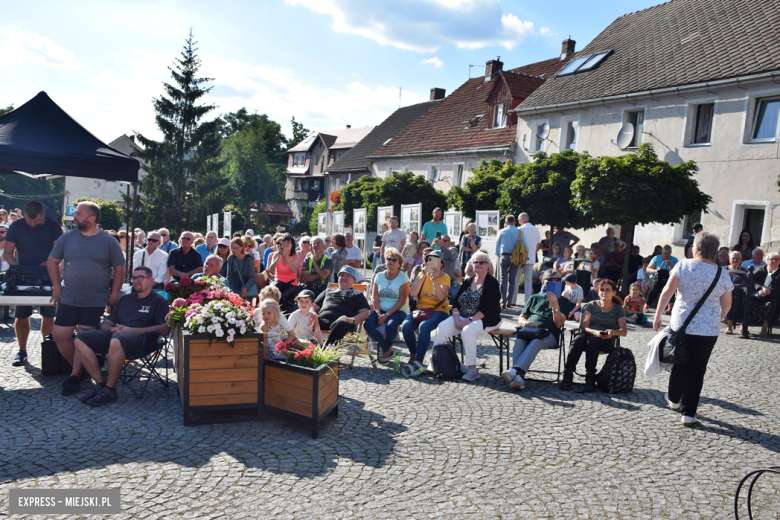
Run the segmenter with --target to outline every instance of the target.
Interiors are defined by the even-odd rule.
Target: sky
[[[431,87],[445,88],[448,95],[470,77],[484,74],[485,62],[499,57],[508,69],[561,55],[561,42],[571,35],[580,50],[620,15],[657,5],[659,0],[559,0],[554,3],[516,0],[276,0],[207,2],[198,0],[180,1],[91,2],[73,1],[4,2],[0,33],[0,66],[4,79],[0,88],[0,106],[19,106],[43,90],[77,121],[106,143],[134,132],[159,140],[152,100],[163,94],[163,83],[172,81],[168,67],[174,64],[192,28],[202,62],[199,76],[211,78],[212,91],[203,100],[219,107],[205,117],[210,119],[245,107],[250,112],[264,113],[281,124],[284,133],[290,137],[292,116],[311,130],[378,125],[397,108],[427,100]]]

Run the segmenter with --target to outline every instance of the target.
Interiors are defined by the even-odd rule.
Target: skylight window
[[[587,62],[577,69],[577,72],[581,72],[586,71],[592,69],[603,61],[611,51],[607,51],[605,52],[599,53],[592,56]]]
[[[608,50],[603,52],[579,57],[568,64],[562,71],[558,73],[558,76],[562,76],[591,70],[601,63],[612,51]]]
[[[559,74],[559,76],[563,75],[572,74],[583,64],[590,58],[590,55],[578,58],[569,63]]]

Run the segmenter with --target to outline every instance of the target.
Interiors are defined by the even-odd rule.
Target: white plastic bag
[[[648,344],[649,349],[644,371],[646,376],[651,377],[657,376],[662,374],[665,372],[670,372],[672,368],[672,364],[661,363],[659,357],[660,342],[664,335],[659,331]],[[661,332],[665,332],[668,334],[669,331],[665,330]]]

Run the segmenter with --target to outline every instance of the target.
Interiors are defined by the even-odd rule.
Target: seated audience
[[[409,363],[413,365],[413,374],[417,375],[420,373],[418,369],[423,367],[425,355],[430,344],[431,334],[438,326],[443,321],[449,317],[448,293],[451,282],[451,278],[442,272],[441,252],[428,249],[422,269],[422,276],[415,279],[410,288],[409,295],[417,298],[416,310],[434,309],[431,316],[422,321],[416,321],[412,313],[407,315],[401,327],[404,340],[410,352]],[[419,339],[414,333],[419,331]]]
[[[164,336],[168,334],[169,328],[165,320],[168,310],[166,299],[151,290],[154,283],[152,271],[149,267],[135,267],[132,280],[134,292],[121,297],[108,316],[97,329],[84,330],[75,337],[76,352],[82,364],[89,374],[97,383],[92,390],[79,396],[80,400],[91,406],[102,406],[117,400],[116,386],[126,359],[143,347],[143,335],[148,332],[154,332]],[[106,355],[108,370],[108,380],[104,379],[96,354]]]
[[[133,261],[134,266],[142,266],[149,267],[152,271],[155,284],[155,289],[161,289],[166,281],[168,259],[168,255],[159,248],[161,241],[161,237],[158,232],[153,231],[149,234],[146,248],[140,249],[134,254]]]
[[[312,309],[315,297],[314,293],[310,290],[304,288],[295,298],[297,303],[298,309],[291,314],[289,321],[292,325],[294,329],[296,337],[304,341],[315,342],[319,345],[323,344],[323,339],[322,332],[320,328],[317,314]]]
[[[344,238],[346,247],[345,248],[347,255],[343,265],[351,266],[356,270],[357,276],[357,283],[362,283],[365,279],[360,270],[362,266],[362,252],[360,248],[354,245],[354,240],[353,236],[350,232],[346,232]]]
[[[549,334],[543,333],[537,338],[529,341],[518,336],[514,345],[512,367],[502,373],[503,379],[508,382],[511,390],[521,390],[525,388],[525,376],[539,352],[545,348],[553,348],[557,345],[567,316],[570,312],[571,306],[569,301],[564,298],[560,302],[552,292],[545,292],[532,295],[524,307],[523,312],[518,319],[518,323],[521,333],[525,333],[546,330]],[[561,282],[560,274],[554,270],[547,270],[543,276],[543,287],[549,282]]]
[[[301,272],[300,279],[301,285],[315,294],[314,298],[326,289],[331,274],[333,270],[333,260],[325,254],[325,244],[322,238],[316,237],[311,240],[311,252],[307,254],[302,263],[303,268]]]
[[[340,234],[334,234],[332,237],[332,244],[330,256],[334,263],[334,270],[332,276],[335,276],[335,273],[340,273],[343,266],[344,266],[348,256],[348,252],[346,249],[346,238]],[[355,278],[358,279],[360,276],[355,269]],[[327,238],[326,240],[326,245],[328,245]]]
[[[257,283],[254,268],[254,260],[252,256],[246,254],[245,250],[244,241],[240,236],[232,239],[230,243],[231,253],[227,260],[228,265],[226,278],[231,292],[239,295],[245,299],[250,299],[257,295]]]
[[[732,292],[732,304],[727,314],[726,319],[727,328],[725,334],[733,334],[733,327],[735,322],[740,322],[744,319],[745,301],[746,294],[745,289],[747,282],[747,272],[741,265],[742,260],[741,254],[737,251],[731,251],[729,255],[730,260],[730,264],[727,269],[730,271],[737,271],[745,274],[730,273],[731,280],[735,288]]]
[[[748,322],[753,323],[760,323],[762,326],[759,337],[767,337],[770,320],[774,319],[776,314],[778,297],[780,293],[780,253],[770,253],[767,257],[768,265],[759,267],[755,270],[754,287],[754,293],[751,298]],[[747,334],[748,323],[743,322],[741,328],[742,334]],[[753,259],[757,258],[754,251]],[[746,264],[742,262],[743,269]]]
[[[561,277],[564,277],[570,273],[574,271],[574,267],[573,250],[570,246],[564,247],[563,254],[558,259],[555,263],[554,269],[559,272]]]
[[[623,305],[627,317],[627,321],[634,324],[643,323],[645,321],[643,311],[646,301],[642,296],[639,283],[632,283],[629,288],[630,293],[626,297]]]
[[[573,373],[584,351],[586,355],[585,366],[586,370],[585,385],[579,392],[593,392],[596,387],[596,368],[599,352],[609,353],[614,350],[613,338],[627,335],[626,315],[623,307],[615,302],[616,285],[612,280],[603,279],[599,289],[600,300],[592,301],[583,306],[581,325],[579,332],[574,339],[567,356],[563,378],[560,386],[560,390],[572,390]]]
[[[742,267],[746,270],[753,266],[754,270],[760,267],[768,265],[763,261],[764,255],[763,249],[759,247],[754,247],[751,258],[742,262]]]
[[[272,299],[265,299],[261,301],[257,310],[262,318],[260,324],[260,330],[265,334],[265,345],[267,358],[281,360],[285,359],[285,356],[275,351],[276,344],[281,341],[296,337],[292,324],[286,321],[282,321],[282,316],[278,302]]]
[[[582,288],[577,283],[577,275],[573,273],[570,273],[563,278],[565,285],[562,295],[570,302],[570,311],[564,316],[568,319],[571,319],[575,321],[579,321],[581,312],[581,308],[584,298],[584,293]],[[555,271],[547,271],[550,272],[555,273]],[[551,280],[554,281],[560,281],[558,280]]]
[[[476,362],[476,352],[477,340],[482,336],[499,327],[501,320],[501,301],[500,284],[492,275],[488,274],[490,260],[487,253],[480,251],[473,255],[470,261],[473,265],[475,276],[465,279],[454,299],[452,306],[451,316],[440,323],[436,330],[434,345],[441,343],[451,337],[460,334],[465,354],[466,364],[462,379],[466,381],[474,381],[480,377]]]
[[[562,246],[556,243],[552,246],[550,254],[543,259],[541,266],[539,270],[540,274],[547,270],[554,269],[557,263],[560,259],[562,255]]]
[[[285,235],[282,239],[277,252],[273,253],[267,268],[268,272],[273,278],[270,284],[275,285],[282,293],[280,304],[283,311],[288,312],[291,310],[293,298],[297,295],[298,289],[298,267],[302,260],[300,253],[295,252],[296,246],[295,239],[290,235]]]
[[[481,243],[481,237],[476,234],[477,229],[476,224],[472,222],[467,225],[466,232],[461,238],[460,247],[460,258],[461,272],[465,272],[467,264],[474,253],[479,250]]]
[[[364,326],[365,330],[369,337],[378,343],[382,351],[382,355],[379,359],[379,363],[386,363],[393,359],[395,353],[392,347],[401,325],[409,312],[409,278],[403,270],[404,258],[398,250],[392,247],[385,247],[385,260],[386,270],[375,275],[372,285],[373,293],[371,303],[372,310]],[[384,331],[377,330],[384,325]]]
[[[369,305],[363,293],[353,288],[357,274],[354,268],[345,265],[338,274],[338,287],[328,288],[317,297],[313,309],[318,316],[321,328],[330,331],[326,344],[335,344],[349,333],[356,331],[356,325],[366,320],[369,315]]]
[[[662,254],[654,256],[646,270],[650,277],[650,286],[647,301],[648,306],[655,306],[662,291],[669,279],[669,275],[672,268],[678,263],[678,259],[672,255],[672,249],[670,245],[665,245],[662,249]],[[673,301],[669,305],[668,315],[671,311]]]
[[[192,279],[196,280],[203,277],[215,277],[227,283],[227,279],[220,274],[222,270],[223,264],[222,257],[211,253],[206,259],[204,263],[204,271],[193,276]]]
[[[721,247],[718,251],[717,262],[721,267],[725,269],[729,269],[730,265],[730,251],[728,247]]]
[[[170,251],[168,258],[169,274],[177,281],[184,277],[190,278],[195,274],[202,272],[203,268],[202,256],[192,246],[194,239],[194,234],[186,230],[180,237],[181,246]]]
[[[621,240],[615,239],[612,243],[614,250],[606,254],[604,268],[604,276],[617,283],[622,275],[623,264],[625,259],[625,253],[624,249],[625,245]]]

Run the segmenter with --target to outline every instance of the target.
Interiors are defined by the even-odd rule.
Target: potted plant
[[[336,346],[328,347],[311,345],[301,350],[294,340],[276,343],[275,351],[285,359],[268,359],[264,360],[264,389],[263,400],[265,413],[271,411],[310,422],[312,439],[318,437],[320,421],[331,413],[338,415],[339,380],[338,375],[339,366],[338,359],[343,353],[342,349]]]
[[[262,383],[263,377],[262,334],[256,333],[252,317],[253,309],[249,303],[229,291],[222,281],[216,278],[206,278],[204,284],[198,284],[200,290],[190,293],[185,300],[180,291],[173,301],[166,320],[174,330],[174,365],[177,371],[179,392],[182,402],[185,425],[193,424],[192,412],[243,410],[251,413],[237,417],[221,418],[219,422],[239,420],[257,420],[262,418]]]

